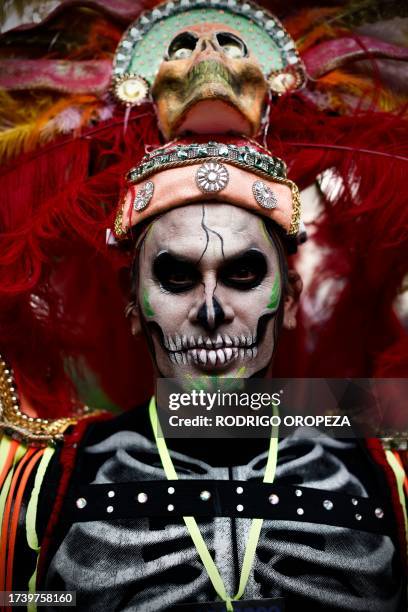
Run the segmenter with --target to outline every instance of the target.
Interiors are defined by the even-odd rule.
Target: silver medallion
[[[227,185],[229,181],[229,174],[227,169],[223,164],[216,162],[208,162],[201,165],[197,171],[196,176],[196,183],[198,187],[202,192],[211,193],[218,192],[224,189]]]
[[[254,183],[252,188],[255,199],[260,206],[267,209],[273,209],[277,207],[278,203],[276,196],[272,190],[261,180],[254,181]]]
[[[152,198],[154,190],[154,185],[152,181],[146,181],[138,190],[136,196],[134,200],[133,207],[135,211],[141,211],[147,207]]]

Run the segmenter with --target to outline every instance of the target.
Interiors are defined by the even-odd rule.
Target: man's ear
[[[303,287],[303,283],[301,278],[297,272],[293,269],[288,271],[288,278],[286,295],[284,301],[284,306],[283,327],[288,330],[296,328],[296,315],[298,310],[300,297]]]
[[[141,326],[139,312],[137,305],[135,301],[131,301],[126,307],[125,312],[125,316],[129,319],[130,323],[131,333],[134,337],[139,334],[141,330]]]

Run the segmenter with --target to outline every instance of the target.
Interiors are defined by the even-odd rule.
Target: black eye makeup
[[[167,291],[174,293],[180,293],[188,291],[196,286],[201,281],[201,275],[195,266],[189,262],[178,258],[166,252],[159,254],[154,261],[153,266],[153,273],[163,288]]]
[[[259,251],[252,249],[242,255],[226,263],[221,269],[219,273],[219,280],[226,286],[243,291],[252,289],[260,284],[264,278],[267,272],[267,264],[265,256]]]

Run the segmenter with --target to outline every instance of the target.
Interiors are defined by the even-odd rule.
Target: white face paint
[[[152,224],[140,248],[138,289],[140,309],[149,334],[155,362],[161,376],[183,379],[187,376],[210,374],[233,377],[249,377],[267,367],[271,360],[274,347],[274,326],[282,289],[278,252],[261,219],[248,211],[226,204],[196,204],[171,210]]]

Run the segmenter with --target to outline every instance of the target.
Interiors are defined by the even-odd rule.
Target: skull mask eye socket
[[[190,57],[195,49],[197,44],[198,38],[196,35],[190,32],[183,32],[175,37],[169,46],[167,54],[167,60],[173,60],[186,59]]]
[[[229,58],[234,59],[240,59],[248,56],[248,49],[246,45],[243,40],[231,33],[226,32],[222,32],[216,34],[217,41],[223,51]]]

